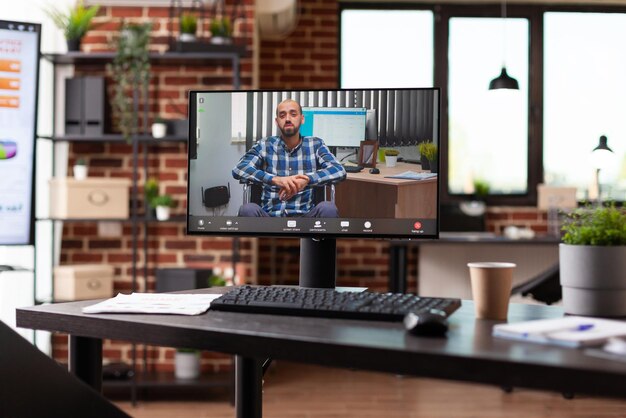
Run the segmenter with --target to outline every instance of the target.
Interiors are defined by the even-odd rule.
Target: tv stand
[[[302,238],[300,241],[300,264],[299,283],[300,287],[315,288],[335,288],[337,271],[336,266],[336,239],[332,238]]]

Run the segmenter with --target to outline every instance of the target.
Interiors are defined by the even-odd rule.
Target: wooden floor
[[[508,394],[495,387],[427,379],[409,378],[377,373],[333,369],[282,362],[274,365],[265,376],[263,414],[265,418],[334,418],[338,417],[371,418],[582,418],[626,418],[626,401],[579,396],[572,400],[566,400],[559,394],[517,389]],[[231,418],[235,416],[234,409],[229,405],[227,393],[217,394],[216,399],[208,401],[141,401],[133,408],[128,401],[115,403],[135,418]]]

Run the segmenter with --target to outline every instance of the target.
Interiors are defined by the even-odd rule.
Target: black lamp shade
[[[609,147],[608,146],[607,141],[608,141],[606,136],[602,135],[599,140],[599,143],[597,147],[595,147],[593,151],[601,150],[605,150],[611,152],[613,152],[611,148]]]
[[[519,90],[519,85],[516,79],[513,78],[508,75],[505,67],[503,67],[500,75],[496,78],[491,81],[489,85],[489,90],[504,89]]]

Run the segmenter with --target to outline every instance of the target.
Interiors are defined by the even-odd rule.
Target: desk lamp
[[[598,205],[602,205],[602,200],[600,186],[600,182],[599,177],[601,168],[606,167],[610,162],[613,156],[613,152],[611,148],[607,145],[608,138],[604,135],[602,135],[599,140],[599,144],[593,149],[592,154],[592,164],[596,171],[595,180],[595,184],[598,195],[597,200]]]

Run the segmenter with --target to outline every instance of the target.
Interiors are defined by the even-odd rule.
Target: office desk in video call
[[[268,358],[322,365],[480,383],[509,387],[523,387],[569,393],[585,393],[626,398],[626,363],[593,357],[580,350],[504,340],[492,337],[492,328],[496,321],[475,320],[472,301],[463,301],[463,306],[449,318],[450,328],[447,338],[419,338],[407,334],[401,323],[250,314],[214,311],[196,316],[125,314],[84,315],[80,309],[96,301],[73,302],[17,309],[17,325],[21,327],[69,333],[70,370],[97,390],[101,390],[102,356],[102,338],[165,346],[197,348],[236,355],[236,416],[240,418],[258,418],[262,416],[262,364]],[[508,321],[513,322],[535,319],[561,317],[564,311],[557,307],[511,304]],[[220,293],[227,288],[210,288],[193,292]]]
[[[389,168],[383,163],[377,165],[380,174],[370,174],[369,167],[358,173],[348,173],[346,180],[336,185],[336,203],[341,217],[352,218],[413,218],[417,220],[425,218],[435,219],[437,215],[437,179],[419,180],[393,179],[384,177],[410,171],[421,172],[421,166],[417,164],[398,163],[396,167]]]

